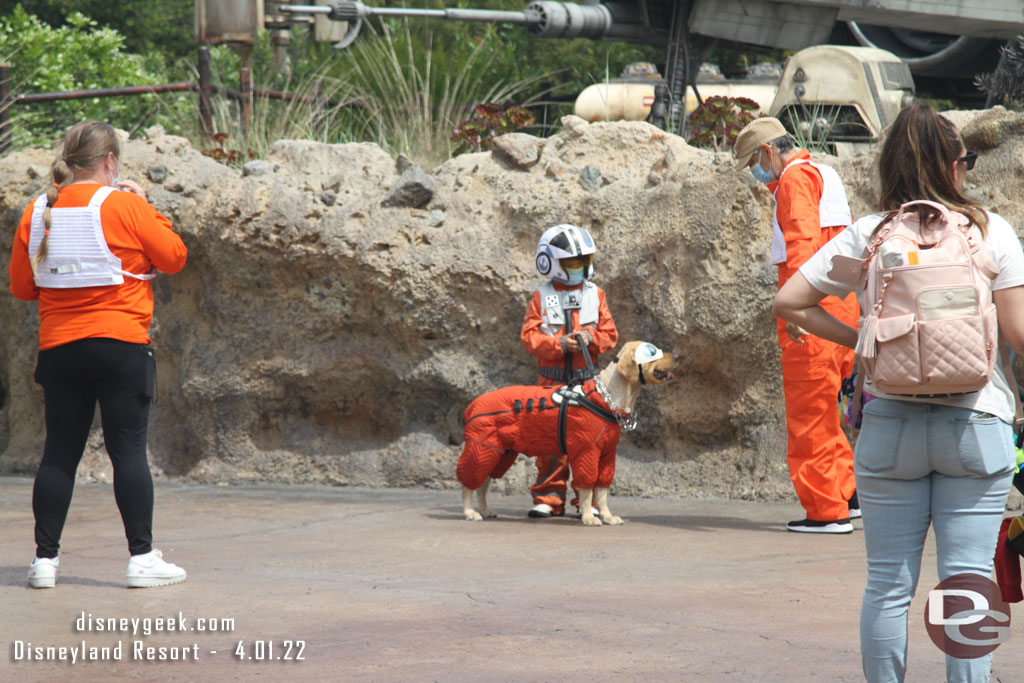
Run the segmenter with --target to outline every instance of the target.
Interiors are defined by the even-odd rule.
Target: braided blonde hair
[[[51,208],[57,201],[61,189],[72,182],[75,170],[91,170],[101,164],[111,152],[118,160],[120,156],[120,142],[113,127],[108,124],[93,120],[86,120],[71,127],[66,131],[62,151],[50,167],[53,183],[46,191],[46,206],[43,213],[44,234],[39,246],[30,261],[33,275],[37,274],[37,265],[46,258],[48,251],[48,238],[52,225]]]

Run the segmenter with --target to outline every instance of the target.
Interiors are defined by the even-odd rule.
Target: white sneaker
[[[134,588],[156,587],[183,582],[186,578],[186,573],[184,569],[163,560],[161,551],[153,549],[150,553],[132,556],[129,562],[126,574],[127,587]]]
[[[55,582],[59,560],[58,558],[41,558],[35,557],[30,565],[27,577],[30,586],[34,588],[54,588]]]
[[[549,505],[541,503],[534,506],[528,511],[528,516],[532,518],[548,518],[553,516],[553,508]]]

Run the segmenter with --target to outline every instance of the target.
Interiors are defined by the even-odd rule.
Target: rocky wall
[[[768,262],[772,196],[746,173],[735,171],[730,155],[699,150],[643,122],[594,123],[567,116],[560,133],[546,140],[513,134],[498,140],[493,151],[459,156],[428,172],[371,144],[330,145],[281,140],[264,160],[248,163],[242,172],[204,157],[184,140],[153,129],[124,148],[122,176],[139,179],[154,206],[170,218],[189,248],[189,263],[180,274],[155,279],[156,313],[152,332],[158,363],[158,397],[150,421],[149,456],[158,475],[205,482],[282,482],[385,486],[452,486],[461,437],[460,415],[473,396],[496,387],[534,381],[535,364],[518,339],[529,294],[541,282],[532,265],[537,238],[547,226],[568,221],[590,229],[598,244],[595,282],[604,288],[622,340],[643,339],[676,351],[682,360],[675,384],[650,388],[639,400],[640,426],[621,440],[616,488],[619,493],[791,497],[785,462],[785,431],[774,322],[769,309],[777,277]],[[43,436],[41,390],[32,382],[38,321],[35,304],[0,297],[0,473],[33,473]],[[1019,226],[1022,159],[1019,116],[996,109],[971,123],[967,132],[986,145],[972,178],[975,192]],[[21,151],[0,160],[0,255],[7,262],[17,220],[27,203],[44,188],[53,151]],[[867,156],[834,163],[847,184],[856,215],[866,213],[875,199],[873,157]],[[80,475],[110,478],[96,424]],[[526,491],[534,467],[521,458],[505,480],[506,491]]]

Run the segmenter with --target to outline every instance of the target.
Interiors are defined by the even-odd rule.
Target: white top
[[[882,215],[874,214],[860,219],[830,241],[800,268],[800,272],[814,288],[827,294],[844,297],[852,290],[846,285],[830,279],[828,274],[832,266],[832,257],[838,254],[859,258],[863,256],[871,234],[882,219]],[[1015,414],[1015,402],[1000,362],[996,362],[992,380],[978,392],[945,398],[923,398],[886,394],[873,388],[869,379],[865,383],[865,390],[878,397],[969,408],[994,415],[1011,424]],[[991,257],[1001,270],[992,283],[992,291],[1024,285],[1024,250],[1013,227],[1001,216],[989,212],[985,244]],[[862,312],[865,304],[861,301]]]

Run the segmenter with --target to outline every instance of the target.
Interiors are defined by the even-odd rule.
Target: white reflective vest
[[[804,159],[796,159],[783,169],[780,180],[790,168],[798,164],[807,163],[819,171],[823,180],[823,190],[819,205],[820,228],[846,226],[852,223],[852,216],[843,184],[838,174],[833,168]],[[785,239],[777,217],[777,204],[773,216],[773,227],[770,258],[771,265],[783,264],[787,260]]]
[[[72,288],[117,285],[123,284],[125,275],[141,280],[151,280],[156,273],[134,274],[121,269],[121,260],[111,252],[103,234],[100,216],[101,205],[115,188],[105,186],[96,191],[87,207],[51,208],[51,227],[47,242],[47,255],[39,264],[33,280],[38,287],[57,288]],[[37,252],[44,235],[43,213],[47,203],[45,193],[35,201],[31,221],[28,249],[31,258]]]
[[[558,330],[566,324],[565,314],[567,309],[563,305],[563,298],[567,295],[575,294],[579,296],[579,325],[596,324],[598,320],[600,304],[597,285],[585,280],[583,285],[578,289],[558,291],[550,281],[539,287],[542,320],[541,331],[550,336],[554,336]]]

